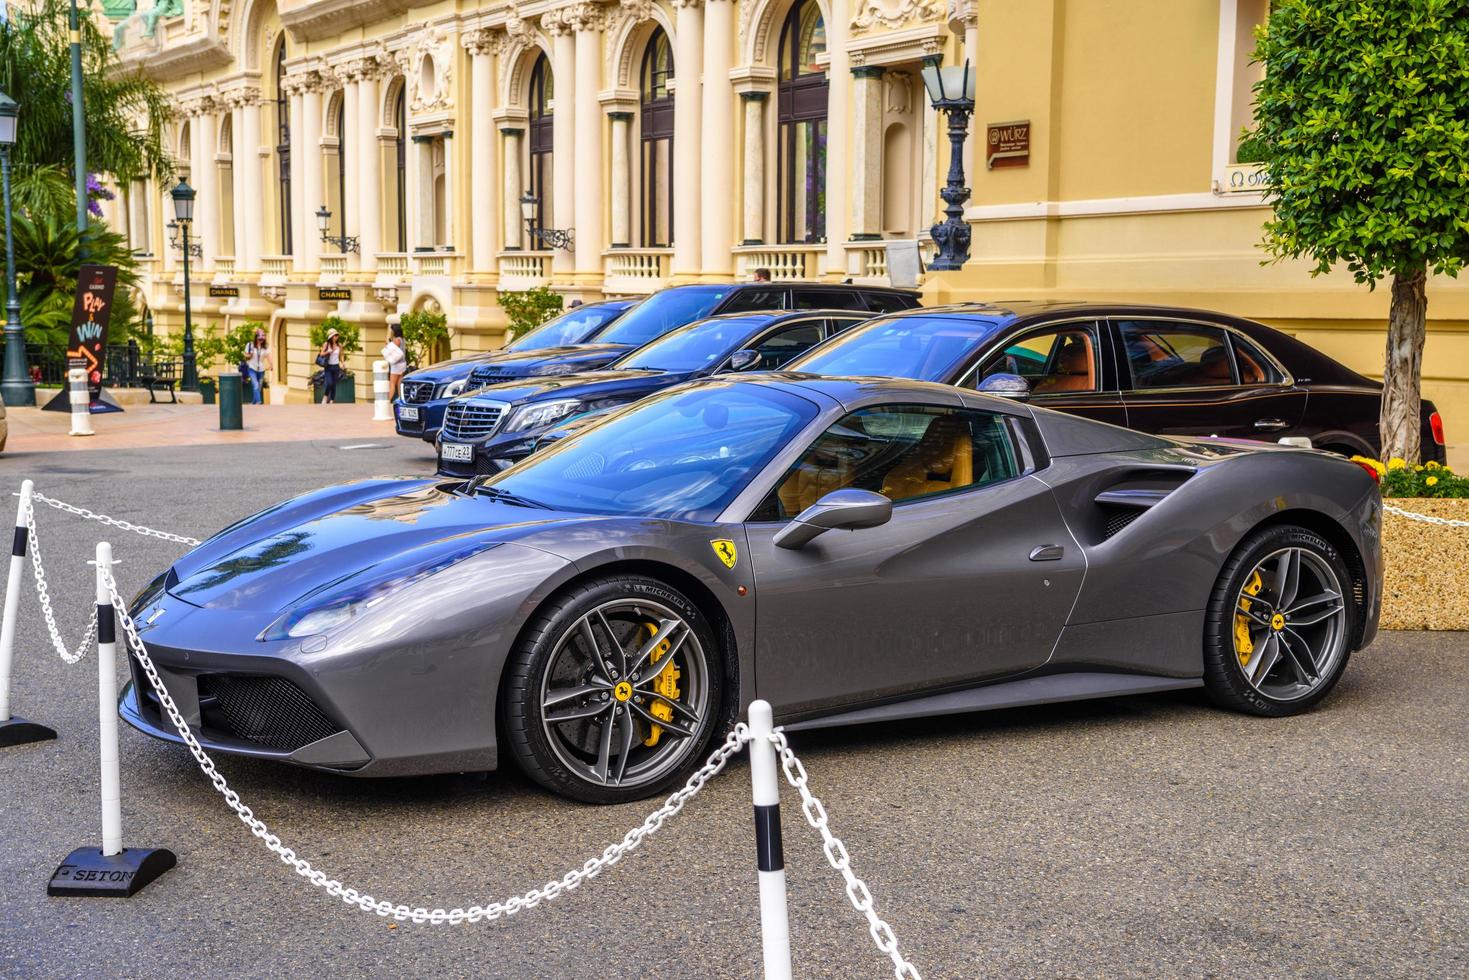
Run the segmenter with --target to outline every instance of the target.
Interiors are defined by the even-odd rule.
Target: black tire
[[[665,583],[642,575],[616,574],[579,583],[548,600],[529,622],[507,664],[499,705],[505,742],[519,767],[536,783],[555,793],[577,801],[596,804],[624,803],[657,795],[682,782],[707,758],[710,746],[726,716],[725,692],[728,688],[724,658],[707,619],[691,600]],[[650,778],[621,785],[600,784],[575,767],[574,750],[560,734],[561,728],[545,724],[542,694],[549,670],[562,671],[561,662],[576,652],[574,648],[557,660],[557,654],[584,618],[618,603],[648,603],[663,607],[681,617],[695,643],[682,642],[675,655],[685,676],[694,668],[702,670],[700,699],[705,706],[691,729],[694,737],[679,740],[679,753],[669,752],[661,771],[650,773]],[[702,669],[689,660],[702,656]],[[641,751],[636,740],[629,755]],[[632,706],[624,713],[631,719]]]
[[[1204,634],[1204,678],[1207,694],[1217,706],[1265,717],[1283,717],[1308,711],[1326,697],[1338,682],[1348,663],[1360,613],[1352,596],[1350,569],[1336,548],[1319,534],[1296,525],[1277,525],[1255,531],[1243,541],[1225,563],[1207,606]],[[1317,675],[1314,687],[1292,698],[1274,697],[1251,683],[1236,642],[1237,603],[1261,562],[1284,549],[1297,549],[1314,555],[1335,577],[1340,589],[1343,613],[1337,627],[1340,633],[1339,646],[1334,648],[1330,665]]]

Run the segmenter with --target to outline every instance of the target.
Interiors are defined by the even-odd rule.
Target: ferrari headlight
[[[451,398],[463,393],[468,383],[468,378],[466,378],[451,382],[442,387],[438,395],[439,398]]]
[[[292,616],[283,625],[287,626],[283,635],[292,638],[300,638],[328,632],[348,622],[353,618],[387,597],[380,595],[364,601],[340,603],[310,610],[298,617]]]
[[[581,407],[581,402],[576,399],[562,399],[553,401],[528,405],[517,409],[510,417],[503,431],[507,433],[542,427],[556,422],[578,411]]]
[[[578,369],[577,365],[568,363],[550,363],[531,369],[528,375],[536,377],[565,375],[573,373]]]

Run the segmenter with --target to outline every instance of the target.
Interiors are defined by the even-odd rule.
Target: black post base
[[[58,734],[51,728],[17,717],[13,717],[0,723],[0,747],[4,747],[56,739]]]
[[[57,869],[47,887],[47,896],[104,897],[130,897],[177,864],[176,856],[168,849],[149,849],[127,848],[115,856],[103,856],[98,847],[84,847],[73,851]]]

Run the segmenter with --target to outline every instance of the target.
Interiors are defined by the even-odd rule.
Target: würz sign
[[[987,124],[986,161],[987,169],[1028,166],[1030,143],[1030,120]]]

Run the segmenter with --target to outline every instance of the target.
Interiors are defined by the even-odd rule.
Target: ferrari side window
[[[865,408],[844,417],[820,436],[779,483],[770,502],[757,509],[758,519],[790,519],[831,491],[851,487],[883,493],[896,503],[978,487],[1018,476],[1021,468],[1008,430],[996,414],[935,406],[889,405]]]
[[[1046,330],[1021,337],[990,358],[973,377],[978,380],[1000,373],[1017,374],[1031,382],[1032,393],[1037,395],[1097,391],[1100,361],[1095,330],[1089,326],[1071,324],[1064,328]]]

